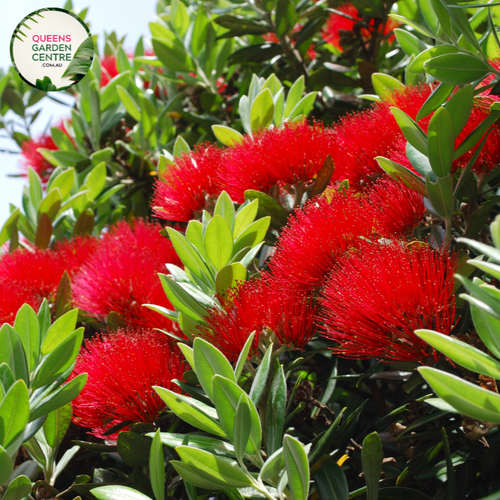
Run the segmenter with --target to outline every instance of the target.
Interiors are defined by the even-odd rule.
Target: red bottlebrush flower
[[[256,352],[259,337],[263,335],[269,336],[274,333],[273,341],[299,349],[305,346],[315,333],[314,319],[315,315],[315,307],[310,304],[305,295],[283,287],[272,279],[268,274],[261,278],[242,283],[237,290],[232,291],[224,298],[220,299],[221,307],[212,309],[211,314],[203,319],[210,325],[202,329],[200,335],[213,344],[232,362],[236,361],[245,343],[252,332],[256,331],[254,350]]]
[[[180,266],[181,263],[170,241],[158,232],[163,228],[158,224],[150,224],[136,219],[132,228],[123,220],[105,234],[97,250],[83,266],[72,282],[73,299],[76,305],[100,321],[105,321],[111,312],[118,313],[128,326],[138,328],[151,328],[155,327],[170,330],[174,328],[172,322],[158,313],[142,306],[145,304],[154,304],[173,309],[163,290],[157,272],[167,272],[166,263],[171,263]]]
[[[305,292],[310,292],[315,289],[322,286],[339,255],[346,251],[348,247],[357,241],[359,236],[368,237],[372,234],[374,223],[372,209],[364,204],[361,196],[356,196],[349,192],[335,193],[331,202],[321,196],[308,202],[303,209],[297,209],[282,233],[276,245],[276,251],[269,264],[272,274],[283,286],[287,285]]]
[[[209,144],[195,146],[195,150],[190,155],[184,154],[180,157],[161,174],[156,182],[152,206],[155,216],[168,220],[186,222],[192,219],[195,214],[206,208],[208,199],[217,197],[222,191],[220,183],[220,166],[224,150]]]
[[[58,150],[58,148],[50,135],[43,135],[36,139],[30,139],[24,142],[21,147],[22,151],[22,158],[20,164],[21,172],[21,176],[26,177],[28,173],[28,168],[31,167],[37,172],[41,179],[43,184],[46,184],[55,167],[44,158],[38,150],[38,148],[42,148],[52,150]]]
[[[92,429],[90,434],[103,439],[117,439],[118,433],[108,436],[103,435],[110,428],[123,422],[154,422],[159,416],[165,405],[151,386],[160,386],[177,392],[181,392],[171,379],[182,379],[185,368],[180,352],[172,347],[166,334],[152,330],[129,330],[123,329],[113,333],[97,335],[92,339],[85,342],[85,347],[77,358],[72,378],[82,373],[88,373],[88,380],[81,393],[73,402],[73,422],[80,426]]]
[[[455,321],[455,305],[453,293],[453,274],[456,268],[456,256],[441,255],[425,244],[420,242],[409,246],[402,242],[394,242],[387,244],[366,243],[344,255],[338,261],[323,291],[321,318],[325,326],[325,336],[340,344],[334,351],[344,357],[363,359],[375,357],[387,360],[408,361],[424,361],[429,354],[428,345],[412,333],[417,329],[426,327],[449,335]]]
[[[30,304],[33,308],[37,309],[45,297],[51,302],[55,299],[59,283],[66,270],[71,278],[82,264],[95,251],[98,239],[77,237],[72,240],[59,243],[52,249],[43,250],[39,249],[30,250],[26,249],[19,249],[0,258],[0,300],[3,304],[0,308],[0,323],[7,322],[11,323],[20,306],[25,302]]]
[[[335,13],[330,14],[325,27],[322,33],[322,38],[326,41],[343,52],[343,39],[347,32],[353,32],[356,25],[360,24],[360,32],[364,41],[370,40],[374,32],[375,20],[371,19],[369,23],[369,27],[361,27],[362,18],[361,14],[352,3],[348,2],[335,9],[350,17]],[[389,18],[384,26],[377,28],[380,33],[383,29],[383,34],[387,36],[393,32],[394,28],[398,27],[400,23],[390,18]],[[393,34],[387,38],[391,44],[394,40],[395,36]]]
[[[279,43],[279,40],[275,33],[271,32],[262,35],[265,40],[272,43]],[[316,53],[314,49],[315,45],[311,44],[306,53],[311,60],[316,58]],[[301,31],[304,25],[301,24],[296,24],[293,29],[293,34]],[[296,45],[296,40],[291,40],[292,47]]]
[[[100,61],[101,65],[101,74],[100,87],[103,87],[107,85],[111,79],[118,75],[119,73],[117,66],[116,55],[109,55],[111,56],[106,56]]]
[[[400,236],[409,234],[413,229],[422,219],[426,210],[424,204],[423,196],[399,182],[393,180],[385,176],[372,184],[366,192],[366,198],[368,202],[373,208],[374,212],[375,230],[380,236],[388,238],[395,236]]]
[[[255,134],[253,138],[246,136],[242,142],[228,149],[224,156],[221,176],[224,180],[224,186],[233,200],[240,203],[244,201],[244,191],[250,189],[268,192],[277,185],[282,189],[291,184],[312,181],[323,165],[328,155],[333,156],[337,154],[337,147],[336,135],[332,129],[325,129],[320,124],[310,125],[303,121],[286,123],[281,127],[263,130]]]

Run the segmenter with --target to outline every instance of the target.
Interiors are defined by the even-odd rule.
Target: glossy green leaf
[[[234,447],[230,443],[202,435],[190,434],[189,437],[189,446],[207,450],[208,448],[212,453],[224,456],[231,457],[235,457]],[[160,435],[162,443],[167,446],[174,448],[183,444],[185,444],[186,434],[168,433],[162,432]],[[153,437],[154,433],[148,433],[148,437]]]
[[[159,274],[160,280],[167,296],[172,305],[180,312],[195,321],[201,321],[203,317],[207,314],[207,309],[203,306],[189,293],[176,282],[166,275]]]
[[[223,458],[217,456],[205,451],[185,446],[178,446],[176,450],[184,463],[198,470],[203,479],[216,482],[228,487],[237,488],[252,486],[252,481],[250,477],[242,471],[240,467],[233,463]]]
[[[500,117],[500,111],[493,111],[470,133],[458,147],[455,152],[454,157],[456,159],[463,155],[471,149],[480,141],[483,136],[487,131]]]
[[[118,485],[108,485],[106,486],[101,486],[90,490],[95,497],[99,500],[151,500],[149,497],[138,491],[132,488],[124,486]]]
[[[393,77],[387,74],[383,73],[372,73],[372,84],[375,91],[379,97],[383,98],[388,95],[397,90],[403,89],[405,87],[400,81]]]
[[[15,380],[14,374],[8,363],[2,362],[0,365],[0,399],[3,399],[4,395],[10,388],[14,384]]]
[[[14,374],[16,379],[23,379],[28,385],[29,377],[25,353],[19,336],[15,330],[6,322],[0,329],[0,363],[4,362],[8,364]]]
[[[247,452],[252,454],[259,455],[262,436],[262,430],[259,416],[255,407],[248,395],[233,381],[216,374],[213,379],[214,404],[215,404],[221,425],[229,438],[233,441],[236,409],[241,398],[248,404],[251,417],[251,421],[250,438],[248,442]]]
[[[230,288],[236,287],[240,283],[246,280],[247,274],[247,270],[245,265],[239,262],[230,264],[224,267],[217,273],[216,282],[216,293],[222,295]]]
[[[88,188],[88,196],[93,200],[97,198],[101,193],[105,186],[106,180],[106,164],[104,161],[99,163],[95,166],[93,168],[85,178],[84,183]]]
[[[290,120],[297,119],[300,115],[307,117],[313,108],[314,107],[314,103],[316,99],[317,92],[311,92],[306,94],[293,109],[291,113],[287,118]]]
[[[277,0],[275,13],[276,36],[281,37],[289,33],[295,25],[296,19],[295,6],[293,0]]]
[[[252,427],[252,421],[250,407],[249,403],[247,402],[248,398],[242,395],[237,404],[234,418],[233,441],[236,456],[240,464],[243,464],[243,459],[249,440]]]
[[[422,106],[419,111],[416,118],[417,122],[422,119],[426,117],[437,109],[446,102],[448,98],[456,87],[452,85],[447,85],[441,82],[433,91]]]
[[[38,174],[32,167],[28,167],[29,190],[31,202],[33,203],[34,207],[38,207],[41,201],[43,196],[42,185],[41,180]]]
[[[270,388],[267,403],[267,413],[265,435],[266,448],[269,456],[280,448],[282,439],[286,410],[286,382],[282,365],[281,364],[276,373]]]
[[[383,459],[384,458],[382,444],[381,440],[378,434],[375,432],[368,435],[364,438],[361,454],[362,465],[367,488],[367,500],[378,500],[378,494],[380,475],[382,471]]]
[[[175,141],[174,145],[174,149],[173,151],[174,157],[179,157],[183,155],[184,154],[188,154],[188,156],[191,152],[189,145],[184,138],[180,135],[178,135]]]
[[[45,398],[32,409],[30,415],[30,422],[35,420],[52,411],[62,406],[67,404],[77,397],[83,388],[87,380],[87,374],[84,373],[77,376],[69,382],[55,391]]]
[[[408,68],[408,72],[419,73],[424,73],[425,69],[425,63],[431,59],[435,57],[448,54],[456,54],[458,51],[458,49],[450,45],[436,45],[438,46],[431,47],[425,50],[418,55],[416,57]]]
[[[252,332],[246,341],[243,348],[240,353],[234,370],[235,380],[238,381],[242,373],[246,361],[255,338],[255,332]]]
[[[270,456],[268,458],[261,469],[259,474],[259,478],[263,481],[268,482],[277,482],[285,469],[285,460],[284,455],[283,448],[280,448]]]
[[[100,100],[101,104],[101,108],[103,111],[109,108],[113,104],[117,102],[119,97],[117,93],[116,87],[119,85],[124,88],[126,88],[130,79],[131,74],[130,69],[126,71],[118,74],[111,79],[105,86],[100,89],[101,96]]]
[[[65,405],[52,412],[49,413],[43,425],[43,431],[47,444],[54,449],[60,444],[66,433],[72,418],[72,409],[71,405]]]
[[[440,216],[446,219],[451,219],[454,207],[453,186],[453,181],[451,175],[449,174],[445,177],[439,178],[433,183],[427,175],[426,178],[426,185],[429,198],[435,210]]]
[[[425,184],[421,178],[405,167],[389,159],[379,156],[374,158],[381,168],[383,170],[394,179],[404,183],[408,187],[416,191],[423,196],[427,196],[427,192]]]
[[[211,263],[217,271],[228,264],[233,254],[233,235],[230,227],[228,223],[221,215],[216,214],[209,223],[205,232],[204,239],[205,250]]]
[[[264,89],[255,99],[252,104],[250,110],[250,125],[252,131],[257,131],[266,128],[271,124],[274,114],[274,104],[273,97],[269,89]]]
[[[444,83],[452,85],[465,85],[485,77],[490,71],[490,67],[483,61],[477,57],[463,53],[457,53],[455,54],[447,54],[434,57],[424,63],[425,70],[434,77]]]
[[[171,40],[160,38],[153,36],[152,39],[153,50],[156,55],[167,68],[177,72],[188,72],[194,69],[192,62],[184,47],[182,47]]]
[[[13,471],[14,465],[8,454],[2,446],[0,446],[0,484],[4,485],[10,477]]]
[[[233,252],[235,255],[237,253],[246,246],[253,247],[263,241],[271,221],[271,217],[264,217],[257,220],[248,226],[237,238],[234,243],[234,247]]]
[[[200,221],[196,220],[191,220],[188,224],[185,234],[186,237],[189,241],[198,251],[201,257],[208,263],[208,256],[206,252],[203,240],[203,225]]]
[[[46,334],[41,347],[41,353],[43,356],[48,354],[51,352],[74,332],[78,316],[78,309],[73,309],[56,320],[50,327]]]
[[[427,156],[427,136],[414,120],[403,111],[395,107],[390,107],[391,110],[406,139],[419,151],[423,154]]]
[[[289,435],[284,434],[283,443],[283,449],[289,486],[293,500],[307,500],[309,489],[309,480],[310,476],[309,469],[309,465],[307,455],[303,445],[296,439]]]
[[[238,211],[235,220],[233,234],[234,238],[237,238],[250,224],[254,222],[259,206],[259,199],[254,199],[253,201]]]
[[[268,374],[269,376],[271,358],[273,349],[272,348],[273,344],[270,344],[258,368],[253,380],[249,395],[253,402],[255,406],[258,406],[261,398],[266,388],[267,384]]]
[[[3,496],[1,500],[16,500],[23,499],[29,495],[32,489],[32,485],[31,481],[27,476],[23,475],[19,475],[9,483],[8,487]]]
[[[177,416],[188,423],[206,432],[222,437],[226,437],[226,435],[217,421],[210,414],[211,408],[203,404],[185,396],[180,395],[161,387],[155,386],[153,387],[160,397]]]
[[[224,482],[217,482],[218,478],[210,475],[200,468],[190,465],[188,465],[183,462],[175,460],[171,460],[170,463],[184,480],[193,485],[202,488],[213,491],[214,490],[232,489],[232,486]]]
[[[436,349],[444,354],[453,361],[459,365],[473,372],[479,373],[496,379],[500,379],[500,363],[482,351],[470,345],[455,338],[436,332],[429,330],[416,330],[415,334],[424,340]]]
[[[436,393],[445,401],[461,413],[474,418],[487,422],[500,423],[500,395],[480,387],[464,380],[454,375],[429,367],[420,367],[418,370],[431,386]]]
[[[244,136],[237,131],[231,128],[224,125],[215,124],[211,127],[216,138],[224,145],[230,147],[242,142]]]
[[[193,347],[193,356],[194,366],[193,368],[197,375],[201,385],[205,392],[212,401],[214,396],[213,392],[212,381],[214,375],[219,375],[236,383],[233,370],[230,364],[224,356],[218,349],[208,342],[199,337],[194,340]]]
[[[10,215],[4,224],[0,232],[0,245],[5,244],[11,237],[12,231],[17,227],[17,223],[20,215],[20,209],[16,208]]]
[[[349,500],[349,491],[346,478],[341,468],[335,461],[328,459],[321,466],[317,471],[314,478],[318,492],[320,498],[327,498],[330,500]]]
[[[28,421],[30,408],[29,403],[29,395],[27,387],[23,380],[18,380],[12,385],[0,404],[0,443],[3,448],[6,448],[13,443],[21,436]]]
[[[403,24],[406,24],[411,26],[415,29],[420,33],[431,38],[431,39],[440,40],[438,36],[431,31],[419,24],[398,14],[390,14],[389,17],[396,20]]]
[[[452,119],[454,126],[455,135],[458,136],[461,132],[468,121],[474,104],[474,90],[472,85],[466,85],[454,94],[446,104],[445,107]]]
[[[43,212],[47,215],[51,221],[54,221],[61,208],[62,203],[62,199],[61,194],[58,188],[53,188],[42,201],[39,206],[37,214],[38,218]]]
[[[141,112],[139,107],[137,103],[134,99],[128,92],[125,88],[120,85],[117,85],[116,88],[119,97],[122,103],[129,114],[133,119],[139,122],[141,121]]]
[[[83,328],[80,328],[71,334],[43,359],[37,370],[33,380],[32,387],[34,389],[44,386],[53,382],[69,368],[74,362],[81,346],[83,339]]]
[[[429,160],[433,170],[438,177],[445,177],[450,173],[454,156],[455,135],[453,121],[448,111],[444,108],[440,108],[434,114],[430,120],[427,133],[428,139],[427,143]]]
[[[30,372],[35,368],[40,352],[40,329],[37,316],[33,309],[28,304],[24,304],[17,313],[14,324],[14,328],[17,332],[21,341],[25,353],[28,366],[28,371]]]
[[[500,320],[480,309],[472,303],[470,305],[472,318],[477,332],[483,342],[490,351],[498,358],[500,358],[500,337],[498,333],[500,330]]]
[[[416,56],[422,52],[426,50],[427,46],[417,37],[406,30],[399,28],[395,28],[394,33],[398,41],[402,48],[409,57],[413,54]]]

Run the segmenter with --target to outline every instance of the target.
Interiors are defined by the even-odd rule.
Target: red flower
[[[37,248],[32,250],[20,249],[5,255],[0,259],[0,303],[0,323],[7,322],[12,323],[19,307],[25,302],[30,304],[33,308],[37,309],[45,297],[51,302],[55,301],[58,285],[65,271],[72,277],[82,264],[96,250],[97,242],[96,238],[87,238],[77,237],[72,240],[59,243],[52,249],[43,250]]]
[[[257,332],[252,353],[256,352],[259,337],[263,335],[270,337],[273,341],[299,349],[305,346],[315,333],[314,319],[315,313],[315,307],[311,305],[305,295],[285,288],[271,279],[268,274],[261,278],[242,283],[237,290],[231,291],[226,298],[221,298],[221,307],[212,309],[211,314],[203,319],[209,324],[200,333],[205,339],[215,345],[231,362],[236,361],[245,343],[252,332]]]
[[[177,221],[188,221],[207,206],[208,199],[219,195],[222,190],[220,184],[220,166],[224,150],[209,144],[195,146],[195,151],[190,154],[184,154],[176,159],[174,164],[169,166],[165,171],[160,174],[155,186],[155,192],[152,204],[153,211],[156,216],[163,219]]]
[[[414,228],[422,219],[426,210],[424,204],[423,196],[419,194],[415,191],[407,187],[402,182],[397,182],[387,177],[385,177],[373,183],[366,192],[366,199],[373,208],[374,212],[375,231],[381,236],[388,238],[395,236],[399,236],[406,235],[412,232]]]
[[[263,38],[267,41],[273,43],[279,43],[279,40],[275,33],[270,32],[263,35]],[[317,54],[314,49],[315,45],[311,44],[306,52],[311,60],[315,59]],[[293,34],[301,31],[304,25],[301,24],[296,24],[293,29]],[[291,40],[292,47],[296,45],[296,40]]]
[[[27,177],[29,167],[33,168],[38,174],[42,180],[43,183],[46,184],[55,167],[44,158],[38,150],[38,148],[42,148],[52,150],[58,150],[58,148],[50,135],[43,135],[36,139],[31,138],[24,142],[21,147],[22,151],[22,158],[20,164],[21,172],[21,176]]]
[[[112,312],[118,313],[128,326],[138,328],[151,328],[155,327],[172,330],[173,326],[172,322],[158,313],[142,306],[145,304],[154,304],[173,309],[164,292],[157,274],[159,272],[167,272],[166,263],[182,265],[170,241],[158,233],[163,228],[158,224],[150,224],[136,219],[132,228],[122,220],[105,235],[97,250],[81,269],[72,284],[73,296],[76,305],[100,321],[105,321]]]
[[[268,192],[275,186],[285,190],[288,185],[300,182],[307,182],[312,181],[323,165],[328,155],[336,155],[337,143],[335,135],[332,129],[324,129],[320,124],[310,125],[304,121],[297,123],[290,122],[281,127],[266,129],[254,134],[254,137],[246,136],[242,142],[228,149],[222,159],[223,163],[221,176],[224,180],[224,186],[233,200],[243,203],[245,190],[251,189]]]
[[[369,41],[372,37],[374,32],[375,22],[373,18],[369,21],[369,27],[360,27],[364,25],[361,13],[356,8],[352,3],[348,2],[335,9],[345,14],[350,17],[335,13],[331,13],[322,34],[324,40],[342,51],[344,50],[345,38],[347,32],[353,32],[356,26],[358,26],[364,41]],[[401,23],[389,18],[384,26],[379,26],[378,29],[379,34],[383,29],[383,34],[386,35],[392,34],[387,38],[391,44],[396,37],[391,33]]]
[[[100,87],[103,87],[107,85],[111,79],[118,75],[119,73],[117,66],[116,55],[109,55],[111,56],[106,56],[100,61],[101,65],[101,74]]]
[[[304,208],[296,210],[283,231],[277,243],[275,252],[269,264],[272,273],[283,286],[288,285],[305,292],[310,292],[316,288],[321,287],[339,256],[361,236],[370,237],[374,223],[372,210],[365,207],[362,197],[353,195],[351,191],[346,193],[335,193],[332,200],[328,201],[325,197],[319,197],[307,202]]]
[[[180,352],[172,348],[166,336],[160,332],[152,330],[122,330],[113,333],[97,335],[92,339],[85,342],[85,347],[77,358],[72,378],[82,373],[88,373],[88,380],[81,393],[73,402],[73,422],[80,426],[90,428],[93,435],[103,439],[117,439],[118,433],[107,436],[103,434],[113,426],[126,422],[154,422],[159,416],[165,405],[151,386],[157,385],[180,393],[178,387],[170,380],[182,378],[185,369]],[[128,426],[121,429],[127,430]]]
[[[453,292],[453,274],[456,268],[456,257],[447,255],[441,255],[425,244],[420,242],[408,246],[401,242],[386,244],[366,243],[348,253],[339,259],[324,289],[321,304],[323,308],[322,317],[325,327],[325,336],[340,344],[333,351],[345,357],[363,359],[375,357],[387,360],[410,361],[424,361],[429,354],[428,345],[414,335],[413,331],[420,328],[427,328],[449,334],[455,322],[455,306]]]

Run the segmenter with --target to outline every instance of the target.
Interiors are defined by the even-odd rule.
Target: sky
[[[149,36],[149,22],[154,21],[156,9],[156,0],[72,0],[76,11],[89,7],[86,20],[90,25],[91,34],[97,34],[102,39],[104,32],[115,31],[119,37],[127,35],[125,43],[126,48],[134,48],[140,36]],[[10,56],[10,39],[17,24],[27,15],[40,8],[49,7],[63,7],[66,0],[4,0],[9,6],[4,5],[0,19],[0,66],[4,71],[11,65]],[[9,214],[9,203],[21,206],[22,187],[24,183],[23,179],[7,177],[7,174],[18,173],[17,164],[21,155],[8,154],[0,152],[0,229]],[[42,108],[41,112],[33,127],[34,135],[39,135],[44,131],[49,123],[57,123],[59,119],[68,116],[68,108],[44,97],[34,109]],[[0,136],[0,150],[20,150],[12,140],[2,138],[3,132]],[[54,92],[54,96],[68,101],[64,93]]]

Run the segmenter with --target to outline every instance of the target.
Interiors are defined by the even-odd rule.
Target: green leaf
[[[14,375],[10,367],[5,361],[0,364],[0,395],[2,400],[4,396],[13,384],[14,384],[15,380]]]
[[[268,458],[261,469],[259,474],[259,478],[263,481],[272,483],[277,482],[285,469],[285,460],[284,455],[283,448],[280,448],[270,456]]]
[[[65,200],[69,195],[74,184],[75,180],[75,170],[73,167],[63,170],[59,170],[58,173],[56,168],[48,181],[47,188],[47,192],[50,192],[54,188],[58,188],[60,192],[62,200]],[[56,177],[53,173],[57,173]]]
[[[349,491],[346,478],[341,468],[335,461],[328,459],[321,466],[317,471],[314,477],[319,496],[319,498],[327,498],[330,500],[349,500]]]
[[[427,48],[426,44],[417,37],[406,30],[399,28],[395,28],[394,33],[398,41],[402,48],[408,56],[414,55],[417,56]]]
[[[28,167],[29,190],[31,202],[33,203],[34,207],[38,207],[42,199],[43,194],[42,189],[42,184],[39,176],[36,171],[32,167]]]
[[[119,85],[124,88],[126,88],[130,79],[131,75],[131,71],[127,69],[127,71],[120,73],[112,78],[105,86],[100,89],[100,96],[101,108],[103,112],[118,101],[119,99],[116,88]]]
[[[69,368],[74,362],[81,346],[83,339],[83,328],[80,328],[71,334],[43,359],[35,374],[32,385],[32,389],[37,389],[53,382]]]
[[[115,485],[108,485],[90,489],[91,493],[99,500],[151,500],[149,497],[138,491],[134,489],[125,486]]]
[[[429,160],[433,170],[438,177],[446,177],[451,171],[454,154],[455,135],[453,121],[448,111],[444,108],[440,108],[435,112],[430,121],[427,133],[428,139],[427,143]]]
[[[122,103],[131,117],[138,122],[142,121],[141,120],[141,113],[140,109],[138,105],[131,95],[129,94],[125,88],[120,85],[116,85],[116,89],[119,97]]]
[[[278,38],[283,36],[289,33],[295,25],[296,21],[296,15],[294,2],[291,0],[277,0],[275,15],[276,34]]]
[[[0,447],[0,484],[4,485],[3,484],[7,482],[11,476],[14,467],[14,463],[10,459],[9,455],[1,445]]]
[[[455,136],[457,137],[461,132],[468,121],[474,104],[474,90],[472,85],[466,85],[452,96],[445,106],[451,117],[454,125]]]
[[[458,158],[467,152],[471,149],[480,141],[483,136],[492,125],[499,119],[500,115],[500,111],[494,111],[489,114],[464,140],[457,148],[454,155],[454,159]]]
[[[500,363],[482,351],[457,339],[429,330],[416,330],[415,334],[424,340],[436,349],[444,354],[450,359],[459,365],[471,371],[485,375],[496,379],[500,379]]]
[[[378,494],[380,475],[382,471],[383,459],[383,452],[381,439],[377,433],[373,432],[364,438],[361,454],[362,465],[367,489],[367,500],[378,500]]]
[[[464,380],[454,375],[446,373],[431,367],[421,367],[417,369],[441,398],[461,413],[484,422],[500,423],[500,395],[480,387]]]
[[[32,489],[32,485],[31,481],[26,475],[20,475],[13,479],[10,483],[1,500],[17,500],[22,499],[26,497],[30,494]]]
[[[247,359],[255,337],[255,331],[247,339],[243,348],[239,355],[234,371],[235,378],[236,383],[239,379],[243,370],[245,363]]]
[[[0,404],[0,443],[3,448],[8,448],[8,446],[16,441],[23,433],[24,429],[28,422],[30,409],[28,388],[23,380],[18,380],[12,385]]]
[[[414,147],[423,154],[427,156],[427,136],[415,121],[403,111],[395,107],[390,107],[393,114],[405,137],[410,143]]]
[[[78,396],[86,382],[88,374],[84,373],[79,375],[63,386],[45,398],[32,409],[30,416],[30,422],[37,419],[50,412],[70,402]]]
[[[216,407],[220,422],[227,436],[234,442],[234,428],[236,409],[241,398],[247,403],[250,411],[251,419],[250,439],[248,443],[247,452],[255,455],[260,455],[260,450],[262,435],[260,419],[254,404],[245,392],[236,383],[229,379],[222,377],[219,375],[215,375],[213,381],[214,403]]]
[[[406,500],[433,500],[428,495],[412,488],[408,488],[396,486],[392,487],[381,488],[379,491],[379,500],[400,500],[404,498]]]
[[[458,49],[450,45],[438,45],[427,49],[422,52],[416,57],[408,68],[408,71],[414,73],[425,73],[425,63],[431,59],[440,56],[448,54],[456,54],[458,51]]]
[[[28,371],[31,372],[35,368],[40,352],[40,329],[37,316],[33,309],[28,304],[24,304],[18,311],[14,324],[14,328],[17,332],[21,341],[25,353],[28,366]]]
[[[194,69],[191,60],[184,47],[177,44],[173,41],[164,38],[152,37],[152,43],[154,52],[160,61],[168,68],[176,72],[183,72],[188,73]]]
[[[0,232],[0,245],[5,244],[11,237],[12,231],[15,230],[17,231],[17,222],[19,218],[21,210],[17,207],[10,215],[7,220],[4,224]]]
[[[246,474],[235,464],[225,459],[212,454],[208,452],[187,446],[180,446],[175,449],[183,461],[192,468],[198,471],[202,479],[220,484],[222,487],[237,488],[242,488],[252,486],[252,480],[250,476]]]
[[[49,328],[43,340],[41,347],[41,354],[44,356],[51,352],[75,331],[78,314],[78,309],[73,309],[56,320]]]
[[[48,216],[51,221],[54,221],[61,207],[62,203],[62,199],[61,194],[58,188],[53,188],[42,201],[39,205],[37,215],[40,216],[40,214],[44,213]]]
[[[203,278],[212,280],[213,281],[211,273],[196,247],[194,246],[192,242],[176,230],[166,227],[167,231],[173,246],[181,260],[187,269],[197,277],[203,280]],[[192,233],[189,233],[190,238]]]
[[[222,456],[235,457],[234,447],[230,443],[209,437],[193,434],[189,434],[189,446],[201,449],[210,449],[211,452]],[[174,448],[183,444],[185,444],[185,440],[188,435],[173,433],[160,433],[161,440],[164,445]],[[153,437],[154,433],[148,433],[146,436]]]
[[[477,332],[483,342],[490,351],[498,358],[500,358],[500,337],[498,333],[500,330],[500,320],[480,309],[472,303],[470,305],[472,318]]]
[[[304,96],[294,108],[291,113],[287,118],[289,120],[295,119],[301,115],[305,117],[308,115],[314,106],[314,103],[316,98],[317,92],[316,91],[308,93]]]
[[[243,248],[248,246],[252,248],[260,243],[264,240],[266,233],[269,227],[271,221],[271,217],[264,217],[259,219],[248,226],[237,238],[234,243],[234,249],[233,251],[235,255]]]
[[[393,77],[387,74],[383,73],[372,73],[372,84],[375,91],[379,97],[383,98],[397,90],[405,88],[405,87],[400,81]]]
[[[306,452],[303,445],[296,439],[289,435],[285,434],[283,441],[283,449],[289,486],[293,500],[307,500],[309,489],[309,466]]]
[[[242,208],[239,209],[235,219],[233,234],[234,238],[237,238],[255,219],[259,206],[259,200],[255,198],[252,202]]]
[[[406,155],[412,166],[416,171],[420,175],[425,178],[427,174],[432,181],[436,181],[437,177],[432,168],[428,157],[420,152],[416,149],[408,142],[406,144]]]
[[[103,161],[94,166],[84,180],[84,184],[88,187],[88,196],[94,201],[101,193],[105,186],[106,180],[106,163]]]
[[[153,439],[150,452],[149,467],[151,484],[156,500],[164,500],[165,494],[165,468],[163,448],[162,442],[160,434],[160,429],[157,429]]]
[[[447,85],[441,82],[433,91],[422,106],[419,111],[416,118],[417,122],[426,117],[437,109],[446,102],[448,98],[456,87],[452,85]]]
[[[81,75],[85,76],[89,70],[94,56],[94,44],[93,37],[89,35],[78,47],[73,57],[63,75],[64,78],[69,76],[71,80],[78,80],[74,77],[77,75]]]
[[[222,144],[226,146],[231,147],[243,141],[244,136],[237,131],[229,127],[222,125],[215,124],[211,126],[215,136]]]
[[[374,158],[381,168],[383,170],[394,179],[404,183],[408,187],[414,190],[424,196],[427,196],[427,192],[425,184],[422,179],[416,175],[416,174],[405,167],[393,161],[383,157],[379,156]]]
[[[174,145],[174,149],[173,151],[174,157],[179,157],[185,154],[189,155],[191,152],[189,145],[184,138],[180,135],[178,135],[175,141]]]
[[[217,200],[216,205],[214,211],[214,216],[219,215],[227,222],[232,232],[234,228],[235,216],[234,206],[232,201],[230,197],[226,191],[222,191]]]
[[[342,432],[359,413],[363,406],[359,406],[353,413],[351,413],[340,429],[338,425],[346,408],[343,408],[337,415],[334,421],[327,430],[321,435],[319,440],[315,443],[312,451],[309,455],[310,464],[313,465],[320,460],[327,451],[338,435],[343,433]]]
[[[8,364],[14,374],[16,379],[23,379],[28,385],[29,379],[25,352],[18,334],[7,322],[0,328],[0,363],[4,362]]]
[[[222,216],[217,214],[210,221],[205,232],[204,239],[205,250],[211,263],[217,271],[228,264],[233,254],[233,235],[230,226]]]
[[[200,468],[188,465],[180,461],[175,460],[171,460],[170,463],[187,484],[191,484],[198,487],[213,491],[214,490],[232,489],[232,487],[222,482],[217,482],[217,479],[207,474]],[[206,479],[207,476],[210,479]]]
[[[431,31],[419,24],[415,22],[400,15],[394,14],[389,14],[389,17],[396,20],[403,24],[406,24],[411,26],[415,29],[420,33],[435,40],[439,40],[443,42],[445,41],[438,37]]]
[[[233,441],[236,456],[240,464],[242,464],[244,455],[249,441],[252,425],[250,406],[247,401],[249,397],[241,396],[237,405],[234,418]]]
[[[211,409],[207,406],[190,398],[180,395],[161,387],[153,386],[154,389],[160,397],[177,416],[188,423],[206,432],[225,438],[226,435],[217,421],[206,413]]]
[[[207,313],[207,309],[201,304],[189,293],[176,282],[168,276],[159,273],[160,280],[164,290],[170,302],[177,310],[193,320],[199,322]]]
[[[152,441],[145,436],[131,431],[123,431],[118,434],[117,446],[120,456],[127,465],[134,468],[138,468],[144,466],[149,463],[150,457],[150,450],[152,446]]]
[[[245,265],[239,262],[235,262],[224,267],[217,273],[216,282],[216,293],[220,295],[224,294],[228,289],[238,286],[238,284],[246,280],[247,274],[247,270]]]
[[[270,369],[270,365],[271,357],[273,349],[272,350],[272,343],[268,348],[258,368],[253,380],[249,395],[253,402],[255,406],[258,406],[261,398],[265,390],[267,385],[267,381]]]
[[[213,391],[212,380],[215,375],[220,375],[236,383],[233,370],[229,362],[217,348],[203,339],[198,337],[194,340],[193,347],[193,358],[194,364],[193,368],[197,375],[200,383],[206,394],[208,395],[209,399],[213,401],[214,395]]]
[[[287,118],[290,116],[293,110],[302,98],[304,90],[305,84],[304,76],[300,76],[293,84],[290,89],[288,93],[284,112],[284,116]]]
[[[450,220],[454,209],[453,184],[452,176],[449,173],[446,177],[438,178],[435,183],[430,180],[429,176],[426,176],[426,185],[429,198],[434,208],[439,215],[445,219]]]
[[[283,433],[286,410],[286,382],[282,365],[280,365],[275,375],[269,391],[267,403],[267,416],[266,420],[267,424],[265,431],[265,438],[267,453],[270,455],[280,448]]]
[[[49,216],[45,213],[41,213],[38,219],[38,223],[35,236],[35,245],[41,249],[45,249],[49,246],[53,232],[53,228],[51,220]]]
[[[250,114],[250,125],[252,131],[257,131],[268,127],[272,122],[274,114],[274,104],[273,97],[269,89],[266,88],[259,93],[251,105]]]
[[[491,68],[482,60],[474,56],[462,53],[448,54],[438,56],[431,59],[424,63],[424,69],[435,78],[444,83],[452,85],[464,85],[482,79],[490,72]]]
[[[52,412],[49,413],[43,425],[43,432],[47,443],[53,450],[60,444],[66,433],[72,418],[72,409],[71,405],[65,405]]]

